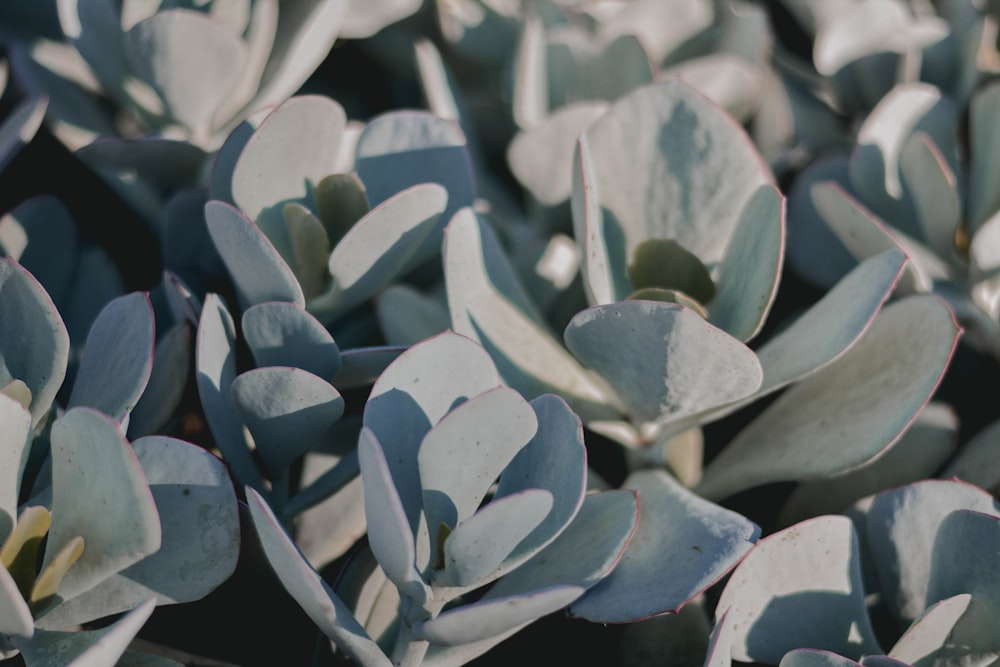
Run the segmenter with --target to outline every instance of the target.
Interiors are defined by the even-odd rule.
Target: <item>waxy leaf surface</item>
[[[245,311],[242,318],[243,333],[258,366],[284,366],[300,368],[328,381],[338,374],[341,364],[340,351],[331,335],[314,317],[298,306],[285,302],[268,302],[253,306]]]
[[[68,599],[85,592],[106,578],[158,550],[161,545],[161,523],[155,502],[138,459],[114,421],[90,408],[77,408],[69,411],[53,424],[51,436],[52,456],[52,502],[53,524],[49,534],[45,554],[46,565],[72,538],[83,537],[86,547],[83,555],[66,574],[59,589],[60,598]]]
[[[690,309],[667,303],[648,301],[624,301],[604,306],[596,306],[578,313],[567,326],[564,336],[568,348],[586,366],[599,374],[612,387],[632,418],[638,422],[667,421],[676,420],[744,398],[757,390],[762,380],[762,372],[756,355],[738,340],[710,324]]]
[[[152,370],[155,335],[153,311],[147,294],[137,292],[112,300],[101,310],[88,335],[67,407],[91,407],[119,421],[127,417],[144,391]]]
[[[634,472],[625,482],[624,488],[638,491],[641,513],[639,525],[621,561],[612,573],[571,607],[571,614],[594,622],[611,623],[629,622],[666,612],[676,611],[721,578],[745,556],[759,536],[760,528],[740,515],[708,502],[685,489],[663,470]],[[651,587],[650,581],[660,582]]]
[[[762,539],[734,571],[721,596],[717,608],[717,618],[725,614],[733,629],[732,658],[739,661],[778,664],[788,651],[802,647],[826,650],[846,657],[859,658],[862,654],[881,652],[868,618],[861,581],[858,542],[850,521],[847,517],[827,516],[803,522]]]
[[[960,331],[948,307],[935,297],[918,295],[884,308],[863,337],[842,357],[789,389],[743,430],[706,469],[698,490],[707,497],[720,498],[756,485],[779,480],[806,480],[846,472],[877,456],[903,432],[932,395],[948,365]],[[918,326],[924,334],[904,347],[897,342]]]
[[[261,496],[252,489],[247,489],[247,498],[252,518],[265,553],[271,566],[290,594],[325,635],[335,642],[338,647],[360,664],[369,667],[388,667],[392,664],[354,617],[349,609],[305,559],[299,550],[281,527],[280,523]]]

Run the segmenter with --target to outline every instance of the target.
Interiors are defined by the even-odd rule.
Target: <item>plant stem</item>
[[[413,631],[408,619],[403,619],[400,624],[400,628],[391,657],[392,663],[398,667],[416,667],[421,664],[426,653],[429,648],[429,642],[418,638]]]

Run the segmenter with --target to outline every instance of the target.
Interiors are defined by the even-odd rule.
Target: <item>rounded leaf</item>
[[[950,310],[936,297],[918,295],[885,307],[862,338],[839,359],[789,389],[743,430],[706,468],[698,493],[717,499],[756,485],[776,481],[813,479],[847,472],[876,457],[901,435],[932,395],[950,361],[960,332]],[[919,326],[920,336],[911,335]]]
[[[161,549],[106,579],[82,594],[62,603],[43,617],[45,627],[60,628],[128,610],[153,597],[158,605],[191,602],[203,598],[229,578],[235,569],[240,550],[240,519],[236,494],[224,463],[200,447],[167,436],[150,436],[133,441],[132,447],[146,477],[159,515],[162,529]]]
[[[568,348],[585,365],[599,374],[613,388],[633,419],[639,422],[674,421],[745,397],[756,391],[762,381],[762,372],[756,355],[738,340],[710,324],[690,309],[668,303],[649,301],[627,301],[603,306],[596,306],[578,313],[567,326],[564,336]]]
[[[602,101],[585,101],[564,106],[535,126],[525,129],[515,135],[507,149],[506,155],[511,171],[520,184],[528,190],[534,198],[544,205],[553,206],[564,202],[571,196],[574,147],[578,137],[596,120],[608,110],[608,104]]]
[[[731,117],[684,83],[676,79],[637,88],[614,103],[608,112],[586,131],[605,219],[610,216],[620,227],[626,254],[629,258],[641,241],[654,238],[675,240],[710,265],[721,260],[745,202],[759,186],[771,182],[771,176],[749,138]]]
[[[928,589],[938,535],[946,518],[954,511],[967,510],[1000,516],[1000,505],[989,494],[974,486],[957,481],[925,480],[881,493],[876,496],[868,512],[867,531],[869,545],[878,573],[883,595],[891,611],[905,622],[913,622],[925,609],[928,602],[936,602],[939,598],[928,600]]]
[[[89,331],[67,407],[91,407],[119,421],[127,417],[144,391],[152,371],[155,339],[153,310],[147,293],[134,292],[111,301],[101,310]]]
[[[732,657],[739,661],[778,664],[788,651],[802,647],[826,650],[847,657],[859,657],[865,653],[880,652],[866,611],[859,564],[858,541],[849,518],[837,516],[826,516],[803,522],[760,540],[733,573],[718,602],[717,617],[725,614],[733,629]]]
[[[232,206],[219,201],[209,201],[205,207],[206,224],[213,241],[231,276],[242,302],[247,306],[270,301],[288,301],[304,308],[305,299],[300,285],[286,262],[268,239],[254,223],[239,210]]]
[[[233,170],[232,181],[233,202],[253,221],[258,225],[286,262],[292,257],[291,242],[284,222],[283,209],[290,202],[308,203],[312,197],[311,192],[323,178],[335,172],[338,149],[346,127],[346,114],[338,103],[326,97],[309,95],[290,98],[272,111],[263,121],[246,143]]]
[[[69,336],[57,309],[39,283],[24,269],[12,260],[0,257],[0,386],[4,386],[15,380],[22,380],[31,391],[32,399],[30,410],[33,424],[37,424],[49,409],[64,379],[69,355]]]
[[[405,271],[411,259],[429,234],[439,227],[439,218],[447,204],[447,193],[437,184],[421,184],[400,192],[378,205],[358,221],[336,246],[328,258],[327,268],[333,279],[331,291],[310,304],[310,309],[330,317],[343,312],[369,298]]]
[[[85,542],[84,553],[65,574],[58,595],[66,600],[85,592],[103,580],[158,550],[161,545],[161,524],[157,508],[141,465],[117,424],[106,416],[90,408],[74,408],[53,423],[51,435],[52,459],[52,505],[53,523],[48,538],[43,566],[52,560],[67,543],[80,536]]]
[[[167,113],[195,133],[195,137],[204,140],[207,136],[214,113],[238,80],[247,54],[243,41],[201,12],[178,9],[165,9],[132,26],[124,35],[124,54],[130,67],[159,93],[163,100]]]
[[[460,210],[448,225],[445,238],[445,275],[449,307],[455,331],[476,340],[486,348],[495,361],[506,383],[530,398],[546,393],[559,393],[586,420],[597,417],[612,419],[619,417],[619,412],[608,404],[607,389],[572,357],[549,330],[518,278],[493,231],[470,208]]]
[[[332,430],[344,411],[344,402],[339,393],[328,382],[305,370],[287,367],[265,367],[250,370],[236,377],[231,384],[232,397],[254,439],[258,451],[267,469],[274,475],[282,474],[293,461],[306,451],[330,438]]]
[[[375,206],[414,185],[431,182],[443,186],[447,192],[447,207],[441,216],[439,224],[423,242],[406,265],[411,268],[439,252],[441,238],[438,234],[459,208],[472,205],[476,197],[476,187],[465,137],[457,122],[439,118],[428,112],[416,111],[394,111],[377,116],[368,123],[357,142],[355,168],[364,185],[371,205]]]
[[[351,613],[349,609],[335,594],[308,562],[282,528],[280,523],[261,496],[252,489],[247,489],[247,499],[252,519],[265,554],[273,570],[290,594],[325,635],[335,642],[337,646],[360,664],[373,667],[388,667],[392,664]]]
[[[621,561],[613,571],[572,607],[571,614],[594,622],[611,623],[628,622],[667,612],[674,612],[720,579],[745,556],[759,536],[760,528],[740,515],[708,502],[685,489],[664,471],[651,470],[634,473],[626,480],[624,488],[637,491],[642,510],[638,527]],[[650,580],[660,582],[650,587]]]
[[[329,331],[304,309],[290,302],[264,302],[248,308],[242,316],[242,332],[258,366],[286,366],[300,368],[328,381],[338,374],[341,366],[340,351]]]

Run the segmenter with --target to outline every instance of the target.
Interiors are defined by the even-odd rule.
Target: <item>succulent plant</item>
[[[51,195],[26,200],[0,219],[0,253],[15,260],[32,274],[53,301],[68,331],[73,349],[70,356],[71,374],[78,362],[79,352],[98,313],[107,303],[125,292],[122,276],[106,251],[95,243],[82,240],[72,217],[61,201]]]
[[[347,0],[306,0],[289,2],[270,0],[165,3],[57,2],[64,39],[16,40],[11,47],[11,63],[18,81],[30,97],[48,99],[46,116],[54,134],[150,222],[159,221],[164,204],[181,189],[198,185],[215,151],[229,132],[252,113],[276,105],[295,92],[329,53],[348,5]]]
[[[265,302],[249,308],[241,319],[240,329],[257,367],[238,370],[235,361],[237,341],[235,323],[220,296],[209,293],[198,315],[195,360],[198,390],[206,421],[216,444],[238,482],[264,493],[285,524],[293,526],[300,544],[318,564],[325,565],[341,555],[365,533],[355,440],[360,426],[352,417],[341,420],[345,402],[331,382],[337,377],[339,388],[369,381],[373,356],[379,369],[399,351],[372,350],[341,352],[328,331],[301,307],[289,302]]]
[[[636,528],[638,509],[635,493],[614,490],[586,496],[586,456],[580,423],[562,399],[545,395],[530,403],[502,384],[488,355],[469,339],[447,332],[413,346],[386,369],[374,385],[364,411],[364,426],[358,442],[369,546],[378,564],[373,585],[399,604],[381,606],[376,614],[349,606],[329,590],[285,534],[261,495],[247,491],[254,522],[273,568],[291,594],[337,646],[360,664],[463,664],[536,619],[572,603],[610,573]],[[491,584],[483,595],[470,600],[470,594]],[[428,375],[430,367],[449,372]]]
[[[799,169],[818,157],[850,148],[858,121],[866,116],[896,85],[923,82],[939,88],[963,107],[977,87],[1000,70],[996,40],[997,22],[984,3],[973,0],[950,0],[946,2],[925,2],[901,0],[875,0],[871,2],[816,2],[812,0],[787,0],[781,3],[808,41],[812,53],[796,54],[790,49],[779,49],[774,62],[778,73],[764,95],[765,112],[758,116],[754,135],[766,156],[785,167]]]
[[[863,264],[799,320],[753,352],[744,343],[759,332],[776,292],[783,252],[783,200],[768,182],[769,176],[746,137],[721,111],[678,81],[636,90],[618,102],[581,137],[575,173],[574,216],[586,291],[592,307],[574,316],[564,334],[568,351],[548,332],[506,261],[493,233],[470,212],[462,212],[451,221],[446,237],[446,274],[452,323],[457,332],[476,338],[492,353],[506,381],[528,395],[554,390],[567,398],[588,425],[634,448],[658,447],[687,430],[799,380],[806,381],[745,431],[711,472],[714,477],[733,464],[736,452],[784,440],[777,414],[818,416],[834,409],[816,392],[821,385],[832,389],[839,374],[859,391],[849,369],[855,364],[871,368],[869,354],[890,341],[896,317],[900,324],[925,308],[941,326],[932,362],[886,361],[885,372],[893,376],[905,367],[928,373],[923,380],[907,379],[898,388],[922,386],[921,398],[902,411],[871,454],[891,443],[932,392],[946,365],[957,334],[950,312],[938,301],[918,301],[894,309],[901,314],[862,335],[893,288],[904,256],[885,253]],[[735,492],[737,488],[709,490],[718,480],[704,482],[701,490],[712,495]],[[609,336],[624,343],[609,349]],[[826,374],[808,379],[829,364]],[[700,451],[682,455],[700,459]],[[866,441],[879,429],[870,428]]]
[[[151,135],[185,140],[204,148],[216,147],[231,129],[250,112],[276,104],[295,92],[323,59],[334,42],[347,4],[341,0],[279,2],[248,0],[244,2],[170,3],[161,8],[158,3],[58,2],[59,19],[68,44],[41,41],[18,45],[13,56],[21,80],[36,97],[50,97],[49,115],[55,132],[73,149],[83,148],[99,138],[122,137],[130,140]],[[114,113],[110,115],[101,109],[100,99],[114,103]]]
[[[199,600],[228,578],[235,567],[240,541],[236,496],[223,462],[194,445],[162,435],[127,441],[124,432],[131,413],[149,378],[153,349],[153,316],[147,296],[136,292],[116,299],[103,307],[90,330],[65,409],[54,402],[65,377],[69,354],[69,337],[56,308],[40,284],[13,260],[0,259],[0,321],[0,386],[4,440],[3,506],[0,510],[0,570],[5,612],[0,638],[5,653],[20,652],[28,665],[69,664],[114,665],[156,605]],[[123,612],[129,612],[114,624],[100,630],[79,631],[79,624]]]
[[[903,84],[893,89],[871,112],[859,129],[857,142],[850,155],[831,156],[810,166],[796,181],[790,194],[792,205],[790,259],[797,271],[812,281],[826,284],[856,258],[863,258],[889,247],[900,247],[911,257],[911,267],[901,287],[910,293],[936,293],[946,299],[967,331],[964,341],[983,352],[998,355],[1000,318],[995,297],[996,252],[992,234],[998,206],[993,193],[991,152],[1000,87],[990,83],[975,93],[969,106],[969,149],[963,150],[959,143],[959,107],[941,91],[926,84]]]
[[[345,113],[336,102],[315,95],[291,98],[269,115],[243,145],[233,148],[232,170],[216,165],[218,187],[206,207],[207,227],[240,295],[242,307],[272,299],[298,303],[327,325],[374,296],[396,278],[438,255],[443,225],[455,210],[472,202],[475,194],[463,134],[455,124],[422,112],[393,112],[371,120],[353,141],[345,131]]]
[[[990,625],[996,612],[996,573],[990,564],[1000,519],[996,500],[979,488],[953,480],[925,480],[888,490],[855,505],[850,516],[823,516],[801,522],[761,540],[734,572],[720,598],[716,611],[717,627],[709,664],[729,664],[728,655],[736,660],[785,665],[905,665],[984,664],[995,660],[1000,649]],[[889,635],[893,644],[885,658],[869,617],[869,611],[893,617],[901,629]]]

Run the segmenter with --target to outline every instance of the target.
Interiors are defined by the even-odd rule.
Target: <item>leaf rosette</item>
[[[559,397],[542,396],[529,403],[513,390],[503,386],[488,354],[467,338],[448,332],[413,346],[386,369],[373,386],[364,414],[364,425],[358,445],[370,550],[378,564],[374,586],[393,592],[397,603],[376,614],[361,614],[323,588],[312,569],[278,527],[273,515],[260,496],[252,494],[251,509],[269,560],[286,587],[337,645],[362,664],[388,664],[387,654],[399,664],[463,664],[537,618],[569,605],[611,572],[635,530],[638,514],[636,494],[624,490],[586,495],[586,458],[580,422]],[[367,618],[367,630],[358,630],[356,618]]]

